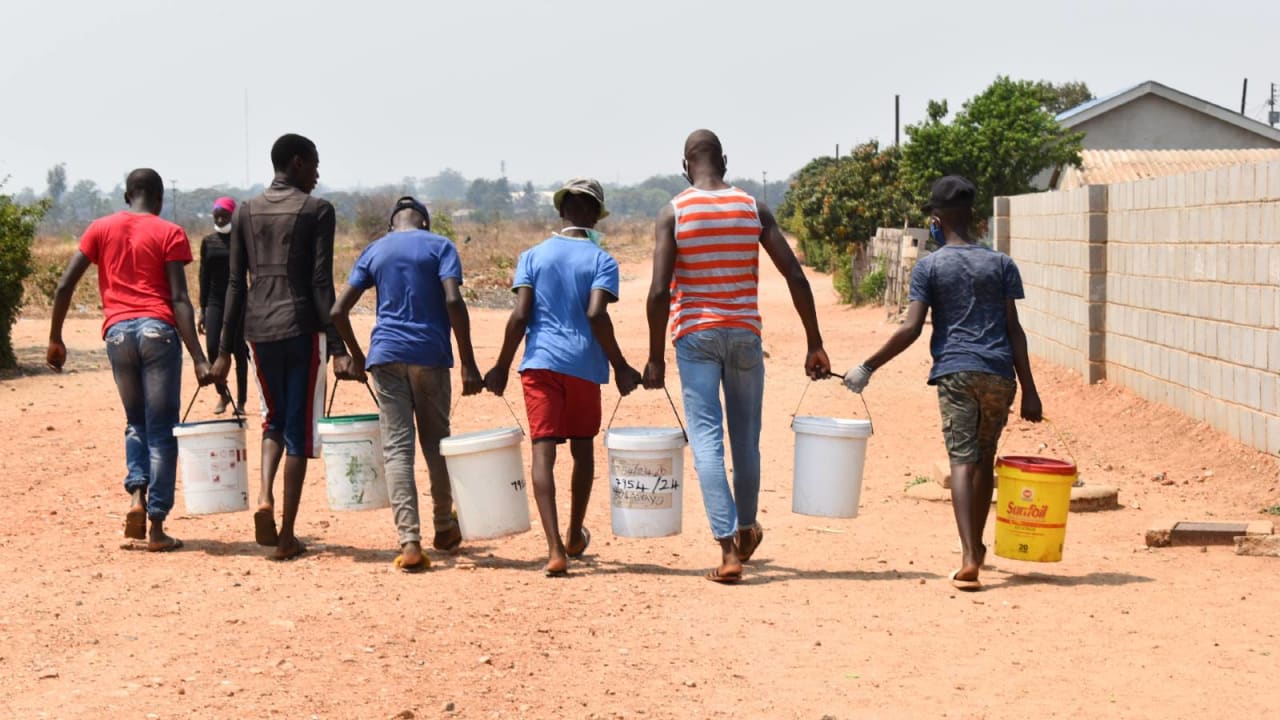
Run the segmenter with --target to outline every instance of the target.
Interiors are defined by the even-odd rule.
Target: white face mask
[[[569,230],[578,230],[583,232],[588,240],[594,244],[600,246],[605,234],[593,228],[588,228],[573,226],[562,229],[561,233],[562,235]]]
[[[224,225],[220,225],[215,222],[214,227],[215,231],[220,234],[229,234],[231,230],[231,225],[229,222]]]

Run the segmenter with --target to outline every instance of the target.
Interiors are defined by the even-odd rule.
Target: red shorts
[[[600,431],[602,416],[600,386],[591,381],[545,369],[530,369],[522,372],[521,377],[532,440],[553,439],[560,441],[573,438],[594,438]]]

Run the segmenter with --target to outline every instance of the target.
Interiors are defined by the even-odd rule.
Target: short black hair
[[[162,198],[164,190],[163,180],[156,170],[149,168],[138,168],[130,172],[127,177],[125,187],[126,197],[133,198],[141,194],[153,200]]]
[[[291,132],[278,138],[273,145],[271,151],[271,158],[274,171],[286,171],[290,163],[295,157],[311,158],[317,156],[317,149],[315,143],[306,137]]]
[[[684,155],[687,160],[701,160],[709,162],[722,171],[725,169],[723,148],[720,140],[714,132],[706,129],[699,129],[690,134],[686,141]]]

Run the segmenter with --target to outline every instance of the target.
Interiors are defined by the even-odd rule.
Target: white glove
[[[843,385],[852,392],[861,394],[865,389],[871,378],[873,370],[864,364],[849,370],[843,377]]]

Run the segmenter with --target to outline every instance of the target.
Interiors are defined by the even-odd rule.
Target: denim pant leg
[[[407,365],[400,363],[390,363],[377,366],[371,369],[380,408],[379,413],[387,485],[400,545],[421,541],[420,520],[417,489],[414,477],[414,465],[416,449],[414,442],[414,398]]]
[[[173,428],[179,421],[181,401],[182,357],[182,345],[176,329],[166,322],[149,318],[141,321],[137,329],[137,346],[142,368],[141,374],[145,408],[147,445],[150,468],[147,508],[149,519],[164,520],[174,505],[178,450]]]
[[[448,368],[411,365],[408,369],[413,391],[414,410],[419,440],[427,464],[433,507],[433,528],[436,533],[450,531],[456,523],[452,515],[453,501],[450,480],[445,459],[439,452],[440,441],[450,435],[451,382]]]
[[[105,339],[106,352],[126,417],[125,440],[125,455],[127,472],[124,484],[126,492],[131,493],[140,489],[145,490],[149,484],[151,476],[141,364],[135,330],[138,320],[126,320],[113,324],[108,328]]]
[[[676,357],[682,388],[682,396],[696,472],[713,536],[718,540],[735,536],[737,524],[737,514],[734,498],[729,486],[724,463],[723,414],[720,398],[720,385],[724,370],[725,346],[723,333],[717,330],[703,330],[686,335],[675,341]]]
[[[724,370],[724,395],[726,420],[733,463],[733,483],[738,528],[750,527],[756,523],[760,488],[760,443],[764,378],[764,368],[761,338],[749,330],[732,329],[726,331],[728,339],[728,357]]]

